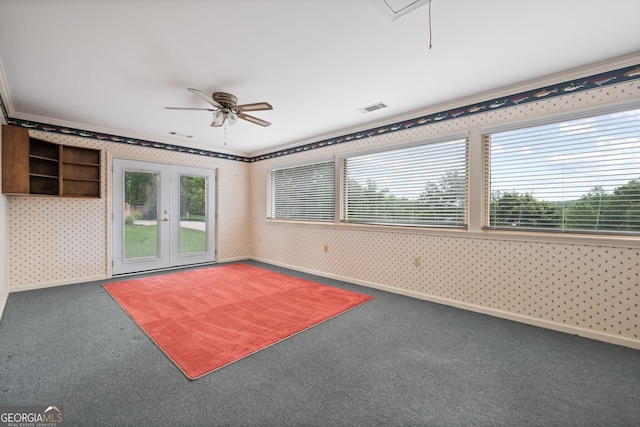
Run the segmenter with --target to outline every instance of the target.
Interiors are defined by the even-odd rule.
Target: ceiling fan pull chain
[[[433,48],[432,47],[432,32],[431,13],[431,5],[432,1],[429,1],[428,8],[429,29],[429,49]]]

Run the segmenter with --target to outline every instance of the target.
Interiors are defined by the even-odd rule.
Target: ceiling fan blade
[[[176,110],[194,110],[209,111],[211,112],[218,111],[210,108],[201,108],[181,107],[164,107],[165,109]]]
[[[241,112],[246,111],[272,110],[273,108],[269,103],[265,102],[260,102],[256,103],[239,105],[236,106],[237,111]]]
[[[239,118],[246,120],[259,125],[266,127],[271,125],[271,123],[255,117],[240,112],[238,115]]]
[[[222,106],[212,98],[208,95],[200,90],[192,88],[188,88],[188,90],[208,103],[218,108],[222,108]]]

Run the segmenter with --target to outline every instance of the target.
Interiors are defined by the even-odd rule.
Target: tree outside
[[[495,191],[490,198],[490,227],[504,227],[559,230],[581,230],[627,232],[640,232],[640,177],[618,187],[608,194],[602,186],[597,186],[577,200],[558,202],[537,199],[533,194],[527,193]],[[386,188],[380,188],[374,180],[369,179],[364,185],[350,178],[347,184],[347,220],[353,222],[396,223],[422,225],[464,225],[466,210],[466,179],[462,171],[453,170],[446,173],[439,182],[427,182],[423,191],[417,199],[411,199],[394,195]]]

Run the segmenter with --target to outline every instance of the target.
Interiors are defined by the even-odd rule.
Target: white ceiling
[[[423,6],[393,21],[388,5],[401,7],[412,0],[307,0],[0,0],[0,92],[10,117],[240,155],[254,155],[362,129],[370,125],[404,117],[442,103],[640,51],[640,0],[433,0],[431,8],[432,46],[429,50],[429,6]],[[275,109],[250,114],[274,123],[267,129],[242,120],[226,130],[212,127],[210,112],[165,110],[165,106],[208,107],[203,101],[186,90],[189,86],[206,92],[225,91],[237,95],[239,104],[268,101]],[[364,115],[358,109],[382,101],[390,107]]]

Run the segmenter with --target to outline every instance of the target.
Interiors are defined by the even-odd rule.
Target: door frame
[[[210,204],[213,204],[213,217],[212,224],[214,236],[213,250],[214,252],[214,261],[191,264],[192,266],[214,264],[218,261],[219,230],[218,223],[218,191],[219,187],[218,182],[219,178],[218,173],[219,166],[215,165],[190,162],[176,160],[168,161],[164,159],[151,158],[141,155],[126,153],[122,153],[107,151],[107,171],[106,182],[107,186],[106,197],[106,210],[105,214],[107,221],[106,234],[107,232],[106,247],[106,259],[107,263],[106,276],[109,278],[114,277],[113,269],[114,261],[113,257],[114,241],[114,235],[113,224],[114,220],[113,207],[113,195],[114,191],[113,184],[114,164],[114,159],[138,161],[161,164],[170,166],[191,167],[206,169],[213,172],[214,180],[213,186],[214,196]],[[186,266],[175,266],[149,271],[157,271],[177,269]],[[143,273],[141,272],[136,272],[132,273],[127,273],[117,274],[117,277]]]

